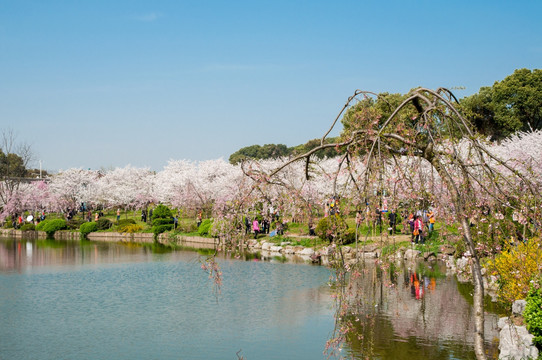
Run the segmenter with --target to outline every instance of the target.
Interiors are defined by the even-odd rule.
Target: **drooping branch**
[[[346,162],[350,178],[359,194],[367,194],[371,179],[377,179],[379,188],[383,188],[383,178],[387,172],[386,159],[394,159],[389,165],[399,170],[400,178],[407,179],[411,187],[415,186],[413,180],[405,175],[403,161],[398,158],[419,160],[419,166],[424,159],[438,175],[442,186],[440,191],[446,191],[450,197],[455,219],[461,226],[467,246],[474,258],[472,270],[475,286],[474,306],[476,315],[475,338],[475,352],[478,359],[485,359],[483,332],[483,284],[480,265],[476,249],[474,236],[470,233],[470,217],[476,204],[476,193],[486,193],[498,203],[504,204],[513,197],[506,189],[514,189],[514,182],[503,174],[501,170],[506,170],[528,188],[531,194],[536,194],[536,188],[526,176],[493,154],[478,140],[469,123],[454,105],[458,103],[457,98],[448,89],[440,88],[435,91],[424,88],[418,88],[410,93],[391,113],[383,123],[370,119],[359,125],[363,130],[355,130],[348,134],[343,134],[343,140],[332,144],[324,144],[324,140],[336,125],[339,119],[358,96],[380,96],[376,94],[357,90],[348,100],[332,123],[331,127],[324,135],[319,146],[286,162],[270,173],[269,177],[274,177],[288,165],[301,160],[305,160],[305,177],[309,177],[310,157],[319,150],[334,146],[347,150],[339,164],[339,171]],[[411,119],[416,121],[414,127],[399,131],[400,117],[404,110],[411,106],[419,113]],[[363,173],[357,179],[353,171],[352,161],[358,161],[364,165]],[[416,170],[421,179],[422,169]]]

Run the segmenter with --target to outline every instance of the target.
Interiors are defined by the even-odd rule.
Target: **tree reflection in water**
[[[475,359],[473,344],[474,318],[471,299],[465,298],[465,291],[459,292],[456,277],[446,275],[444,266],[440,264],[414,263],[390,264],[383,268],[373,263],[366,262],[359,271],[347,279],[348,296],[343,299],[349,303],[341,306],[348,309],[338,322],[338,328],[347,329],[345,341],[347,345],[346,358],[363,359]],[[485,333],[489,358],[498,358],[498,332],[495,326],[499,317],[495,314],[487,314]]]

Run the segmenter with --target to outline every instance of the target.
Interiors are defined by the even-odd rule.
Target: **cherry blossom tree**
[[[164,170],[157,174],[155,184],[157,198],[178,208],[182,208],[195,213],[198,209],[203,210],[210,216],[212,212],[214,202],[220,199],[224,202],[227,199],[234,197],[239,183],[243,177],[239,167],[232,165],[221,159],[198,162],[185,160],[171,161],[165,166]]]
[[[472,256],[472,275],[474,284],[475,336],[475,352],[478,359],[485,359],[483,330],[484,326],[483,296],[484,290],[479,255],[479,246],[484,236],[483,231],[473,232],[471,227],[479,221],[486,206],[505,207],[521,215],[524,222],[537,222],[540,218],[540,206],[536,202],[538,194],[536,185],[528,175],[519,171],[508,161],[502,160],[493,153],[472,130],[471,125],[454,106],[454,96],[446,89],[431,90],[420,88],[411,92],[399,106],[392,110],[389,118],[381,118],[366,108],[354,108],[355,103],[377,94],[358,90],[350,97],[330,128],[322,138],[320,146],[289,161],[261,177],[271,183],[294,162],[301,161],[305,164],[305,174],[308,179],[311,174],[312,157],[316,151],[332,147],[338,147],[344,150],[340,163],[348,171],[357,193],[352,196],[375,207],[380,207],[385,188],[390,182],[402,189],[404,198],[410,194],[453,215],[453,219],[458,223],[466,246]],[[344,112],[351,110],[349,128],[336,143],[325,142],[326,138]],[[355,163],[361,164],[356,171]]]
[[[125,209],[138,209],[142,208],[147,204],[155,200],[153,193],[154,183],[154,173],[147,168],[137,168],[129,165],[123,168],[116,168],[111,171],[107,172],[98,178],[95,187],[93,201],[102,204],[107,208],[116,207],[121,207]]]
[[[101,175],[98,171],[86,170],[79,168],[73,168],[61,172],[55,175],[51,176],[49,186],[50,197],[49,200],[49,211],[64,212],[70,209],[78,209],[83,202],[92,202],[95,198],[97,181]]]

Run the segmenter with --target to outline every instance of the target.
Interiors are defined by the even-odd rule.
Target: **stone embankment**
[[[525,326],[516,320],[521,318],[526,305],[526,300],[516,300],[512,307],[512,317],[503,317],[499,319],[498,324],[500,337],[499,348],[499,359],[508,360],[533,359],[539,359],[539,351],[533,344],[534,335],[530,334]]]
[[[87,235],[87,239],[91,241],[114,242],[149,243],[154,243],[154,235],[151,233],[129,233],[107,232],[94,232]],[[192,247],[212,247],[216,244],[216,239],[193,236],[179,236],[171,237],[165,233],[159,235],[158,242],[165,245],[173,243],[180,245],[189,244],[196,245]],[[47,239],[46,233],[42,231],[24,231],[12,229],[0,229],[0,236],[18,239]],[[70,231],[64,230],[55,232],[54,237],[55,240],[80,240],[80,233],[77,231]]]

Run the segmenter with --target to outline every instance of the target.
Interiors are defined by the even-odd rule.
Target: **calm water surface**
[[[18,241],[0,238],[0,359],[237,359],[237,352],[246,359],[323,359],[324,347],[334,328],[333,309],[327,284],[331,273],[324,267],[288,262],[220,259],[223,281],[221,294],[215,298],[212,282],[201,269],[197,253],[180,251],[159,253],[148,247],[127,244],[47,241]],[[472,322],[467,288],[462,291],[453,278],[427,275],[427,291],[420,296],[412,291],[410,272],[380,272],[369,268],[359,282],[364,305],[356,309],[358,337],[350,338],[342,354],[352,358],[399,359],[473,359],[471,336]],[[491,342],[494,315],[489,315],[488,343]],[[420,279],[424,280],[421,270],[416,269]],[[390,278],[397,283],[390,286]]]

